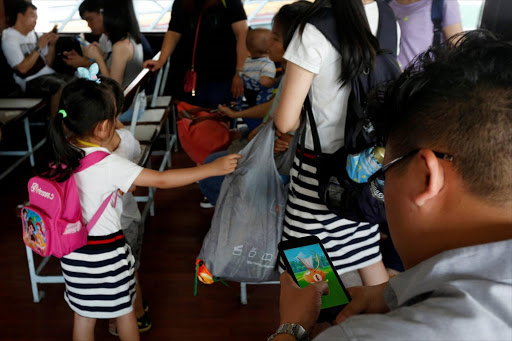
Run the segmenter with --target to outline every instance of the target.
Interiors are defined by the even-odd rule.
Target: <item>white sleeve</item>
[[[319,30],[311,24],[307,23],[301,36],[299,32],[300,27],[295,31],[294,35],[284,55],[285,59],[313,73],[318,74],[322,64],[323,56],[327,55],[329,45],[331,44]]]
[[[2,49],[5,56],[8,64],[13,68],[22,62],[25,58],[25,57],[20,47],[19,43],[14,40],[10,39],[2,39]]]
[[[274,62],[270,60],[268,60],[263,67],[260,73],[260,77],[265,76],[272,78],[274,78],[276,73],[276,70]]]
[[[144,168],[134,163],[115,154],[111,154],[106,158],[110,158],[110,165],[108,175],[107,173],[109,183],[113,184],[123,192],[127,192],[130,188],[135,180],[137,178]]]

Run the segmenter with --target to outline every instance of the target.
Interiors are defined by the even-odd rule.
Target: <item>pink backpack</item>
[[[60,258],[87,244],[87,236],[109,203],[114,192],[105,200],[86,226],[82,222],[82,212],[76,184],[73,176],[63,182],[58,182],[36,176],[31,178],[28,183],[29,198],[30,204],[22,208],[23,241],[27,246],[40,255],[44,257],[52,255]],[[82,171],[102,160],[110,154],[102,151],[98,151],[89,154],[80,161],[80,166],[74,173]]]

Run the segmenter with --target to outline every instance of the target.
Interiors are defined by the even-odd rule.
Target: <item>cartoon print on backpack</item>
[[[23,238],[26,245],[28,246],[40,255],[44,255],[46,252],[46,243],[45,228],[44,223],[41,217],[35,212],[26,207],[22,208]]]

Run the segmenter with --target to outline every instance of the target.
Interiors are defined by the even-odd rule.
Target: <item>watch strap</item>
[[[275,337],[276,336],[280,334],[289,334],[293,336],[298,341],[310,341],[309,336],[306,331],[300,324],[288,323],[283,323],[285,324],[281,324],[275,333],[269,337],[267,341],[272,341]]]

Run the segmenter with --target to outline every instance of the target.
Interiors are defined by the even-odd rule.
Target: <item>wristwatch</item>
[[[34,50],[39,54],[41,54],[41,48],[40,47],[36,45],[35,49]]]
[[[299,341],[310,341],[309,336],[306,331],[301,325],[292,323],[283,323],[285,324],[281,324],[275,333],[269,337],[267,341],[272,341],[275,337],[276,336],[280,334],[288,334],[293,335],[296,340]]]

